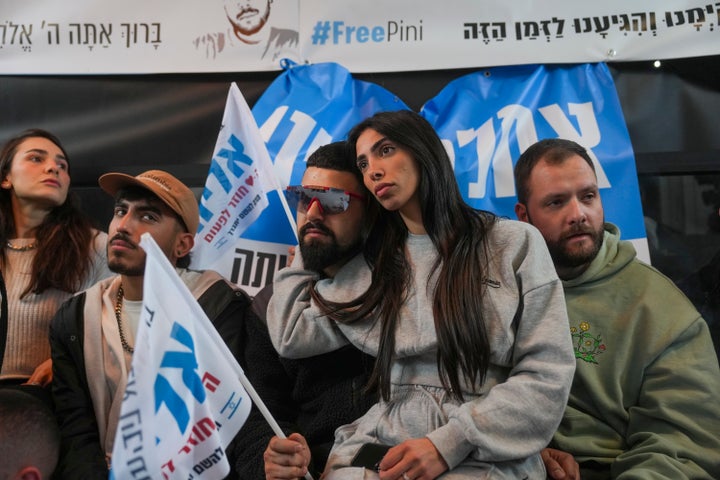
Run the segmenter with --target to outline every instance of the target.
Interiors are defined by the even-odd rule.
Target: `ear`
[[[526,205],[523,204],[518,202],[516,204],[514,209],[518,220],[528,223],[530,223],[528,218]]]
[[[186,256],[192,249],[194,245],[194,235],[186,232],[182,232],[177,235],[173,254],[174,253],[176,258],[180,258]]]
[[[6,176],[6,178],[1,181],[3,182],[0,182],[0,187],[4,189],[9,189],[13,186],[12,185],[9,179]]]
[[[33,466],[27,466],[18,471],[13,478],[19,480],[42,480],[42,475],[38,468]]]

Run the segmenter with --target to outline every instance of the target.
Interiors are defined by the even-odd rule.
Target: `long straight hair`
[[[378,113],[355,126],[350,132],[348,142],[355,148],[359,136],[367,129],[375,130],[407,151],[414,159],[420,169],[419,195],[424,226],[439,255],[431,269],[439,271],[433,297],[433,315],[438,343],[437,364],[442,385],[452,397],[463,400],[459,370],[467,384],[475,389],[484,382],[489,365],[490,349],[487,330],[483,316],[482,299],[484,291],[483,280],[487,266],[488,254],[485,240],[496,219],[492,213],[474,209],[465,203],[460,193],[451,163],[440,139],[430,124],[417,113],[404,111]],[[394,356],[395,336],[401,309],[412,281],[412,268],[405,254],[405,244],[408,237],[408,229],[397,211],[381,210],[371,228],[364,252],[372,271],[371,285],[365,293],[351,302],[340,304],[323,300],[313,288],[313,296],[329,316],[339,321],[350,322],[365,318],[373,318],[381,324],[381,335],[377,360],[368,385],[369,389],[378,389],[385,401],[390,397],[390,373]]]
[[[31,293],[39,294],[48,289],[53,288],[72,293],[80,288],[91,267],[91,251],[94,235],[91,222],[78,208],[76,197],[69,191],[65,202],[50,211],[35,232],[37,247],[31,269],[31,277],[28,288],[22,293],[23,297]],[[4,180],[10,171],[13,159],[21,143],[30,138],[44,138],[55,144],[69,160],[67,153],[57,137],[49,132],[39,129],[31,129],[23,132],[7,141],[0,151],[0,180]],[[11,191],[7,189],[0,189],[0,246],[4,247],[10,238],[16,234],[11,199]],[[0,263],[4,266],[7,261],[4,248],[0,248]]]

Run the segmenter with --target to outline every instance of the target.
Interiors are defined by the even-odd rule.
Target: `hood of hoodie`
[[[606,222],[604,225],[604,232],[603,243],[597,255],[584,272],[577,277],[570,280],[563,280],[562,282],[565,289],[598,281],[613,275],[635,259],[636,255],[636,250],[630,241],[620,241],[620,231],[616,225]]]

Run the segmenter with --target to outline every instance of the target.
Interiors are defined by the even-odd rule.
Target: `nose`
[[[324,217],[324,211],[320,202],[317,198],[312,198],[307,208],[306,214],[306,218],[310,221],[322,220]]]
[[[584,223],[588,220],[583,205],[577,198],[573,198],[569,203],[569,223],[572,224]]]
[[[59,165],[56,162],[52,161],[48,161],[47,164],[47,171],[53,173],[58,174],[60,169]]]
[[[379,163],[372,160],[373,159],[368,159],[368,166],[366,174],[371,180],[375,181],[379,181],[384,176],[384,172],[381,167]]]
[[[117,219],[116,224],[116,231],[125,233],[129,233],[131,229],[131,224],[132,218],[130,214],[126,213],[125,215]]]

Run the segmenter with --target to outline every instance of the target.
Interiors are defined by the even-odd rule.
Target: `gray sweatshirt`
[[[544,478],[544,468],[538,454],[549,442],[562,417],[575,367],[563,291],[543,239],[534,227],[517,221],[501,220],[494,226],[487,240],[490,253],[483,300],[483,313],[491,347],[491,363],[484,384],[464,387],[465,404],[451,400],[442,387],[436,362],[437,341],[432,312],[432,300],[437,277],[429,272],[438,253],[427,235],[410,235],[407,242],[407,253],[412,264],[414,281],[402,310],[396,334],[396,360],[391,373],[391,402],[380,402],[359,421],[336,433],[336,444],[328,464],[330,468],[346,467],[360,444],[371,441],[394,445],[410,438],[429,437],[451,469],[461,465],[489,469],[508,468],[508,477],[524,473],[533,478]],[[377,355],[380,326],[371,319],[350,324],[339,324],[323,315],[308,294],[309,282],[318,275],[302,268],[302,258],[296,257],[293,265],[278,272],[275,278],[275,292],[268,308],[268,325],[272,341],[282,357],[301,358],[331,351],[349,343],[372,355]],[[335,277],[319,280],[315,287],[324,298],[335,301],[345,301],[355,298],[369,287],[371,272],[363,257],[357,256],[342,268]]]

